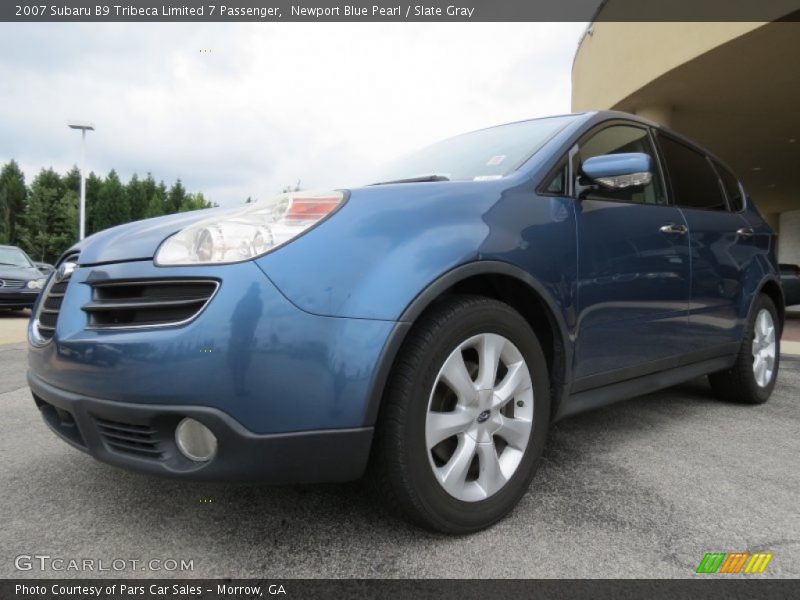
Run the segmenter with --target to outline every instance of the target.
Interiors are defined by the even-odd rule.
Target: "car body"
[[[774,251],[775,236],[733,175],[715,156],[655,124],[624,113],[594,112],[511,124],[457,138],[431,153],[472,160],[461,175],[439,176],[439,169],[419,170],[429,160],[423,152],[386,183],[347,189],[336,209],[295,238],[255,257],[218,264],[167,264],[159,258],[178,235],[229,211],[187,213],[128,224],[95,234],[68,251],[60,261],[30,325],[29,384],[45,420],[64,440],[108,463],[149,473],[194,479],[255,479],[275,483],[353,480],[363,474],[385,415],[390,382],[411,342],[435,311],[452,297],[467,298],[459,309],[490,317],[481,297],[511,311],[502,325],[510,338],[527,327],[539,341],[547,372],[536,377],[536,403],[548,402],[536,424],[546,422],[701,376],[733,368],[745,342],[752,339],[753,308],[763,295],[774,308],[768,317],[780,328],[784,305]],[[213,433],[214,446],[206,460],[194,460],[176,440],[176,427],[198,422]],[[679,187],[697,173],[681,173],[683,159],[705,172],[700,195]],[[455,525],[440,521],[429,526],[445,531],[472,531],[499,517]],[[521,337],[504,356],[539,353]],[[768,383],[771,387],[777,367],[773,328]],[[618,189],[588,181],[583,167],[613,185],[633,186]],[[494,417],[488,408],[470,426],[488,426]],[[701,204],[692,208],[675,197],[680,189]],[[61,312],[43,325],[43,308]],[[665,150],[679,153],[675,162],[667,163]]]
[[[34,264],[24,251],[15,246],[0,245],[0,309],[20,310],[33,307],[45,281],[44,275]]]
[[[782,263],[779,265],[780,273],[780,279],[785,299],[786,306],[791,306],[800,304],[800,266],[793,264],[786,264]]]
[[[47,276],[51,274],[51,273],[55,271],[55,267],[51,264],[43,262],[33,262],[34,266],[42,273]]]

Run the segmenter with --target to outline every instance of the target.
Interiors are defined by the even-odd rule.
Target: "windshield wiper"
[[[17,267],[24,268],[24,266],[13,263],[0,262],[0,265],[5,266],[13,266]]]
[[[393,180],[374,183],[370,185],[377,185],[398,184],[405,183],[428,182],[451,181],[447,176],[435,174],[421,176],[408,178]]]

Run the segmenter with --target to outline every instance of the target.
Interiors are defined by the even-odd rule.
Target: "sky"
[[[43,166],[64,172],[80,160],[80,134],[65,125],[71,120],[92,121],[97,129],[88,136],[87,169],[103,175],[113,168],[126,181],[133,173],[150,174],[169,183],[180,178],[187,189],[223,206],[236,206],[249,197],[263,200],[300,181],[303,189],[322,190],[363,183],[378,166],[440,139],[482,127],[522,119],[569,112],[571,65],[585,23],[440,23],[122,24],[4,23],[0,25],[0,164],[15,158],[30,181]]]

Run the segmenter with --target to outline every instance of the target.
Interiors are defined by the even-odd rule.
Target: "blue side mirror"
[[[644,153],[620,153],[595,156],[584,161],[581,167],[582,173],[593,182],[610,189],[620,189],[637,186],[643,186],[648,184],[652,181],[653,163],[652,158]]]

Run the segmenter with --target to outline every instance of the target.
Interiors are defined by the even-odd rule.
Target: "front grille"
[[[11,289],[20,289],[24,287],[27,282],[22,280],[10,279],[0,279],[0,288]]]
[[[210,280],[131,280],[127,281],[108,281],[92,282],[92,301],[84,305],[83,310],[89,315],[89,327],[97,329],[165,326],[186,323],[198,315],[213,296],[218,286],[218,282]]]
[[[50,340],[54,335],[63,299],[66,292],[77,255],[69,255],[60,264],[72,263],[72,268],[66,269],[58,269],[51,277],[50,282],[44,291],[35,317],[36,328],[41,340]]]
[[[159,459],[163,456],[158,444],[159,440],[157,431],[149,425],[131,424],[95,417],[95,423],[107,446],[115,451],[153,459]]]

